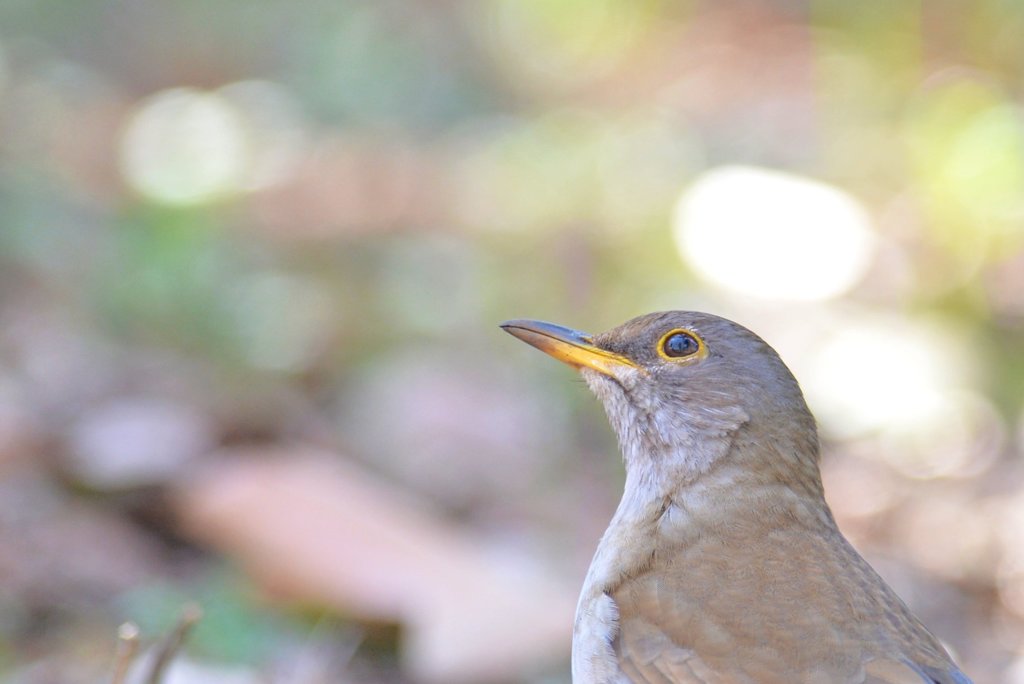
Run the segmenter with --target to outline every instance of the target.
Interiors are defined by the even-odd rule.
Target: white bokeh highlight
[[[847,312],[813,335],[815,342],[803,350],[797,374],[809,404],[827,438],[856,441],[865,456],[882,461],[904,476],[923,479],[976,476],[991,467],[1004,448],[1008,437],[1005,422],[990,399],[971,389],[976,383],[977,363],[970,337],[948,321],[914,319],[895,315]]]
[[[833,434],[848,437],[899,425],[919,425],[939,410],[939,397],[953,382],[947,356],[950,348],[943,348],[932,335],[911,325],[884,320],[860,320],[841,327],[825,337],[810,357],[811,361],[802,383],[809,400],[815,408],[819,418]]]
[[[183,88],[161,91],[141,104],[129,122],[123,137],[121,151],[121,166],[123,175],[131,187],[141,194],[161,202],[185,205],[203,202],[234,192],[240,185],[247,161],[240,113],[224,98],[217,94]]]
[[[241,81],[214,91],[179,88],[164,90],[139,103],[128,121],[121,140],[120,163],[122,175],[132,189],[151,200],[171,205],[196,205],[238,194],[262,189],[286,179],[296,163],[305,141],[296,103],[282,87],[267,81]]]
[[[875,239],[866,210],[851,196],[827,184],[786,173],[751,167],[722,167],[703,174],[680,196],[674,211],[674,237],[681,256],[704,280],[734,292],[763,299],[816,301],[835,297],[851,289],[867,270],[875,249]]]

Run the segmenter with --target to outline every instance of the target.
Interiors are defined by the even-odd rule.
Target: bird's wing
[[[685,609],[682,603],[670,599],[666,602],[656,574],[624,581],[615,594],[619,617],[618,630],[612,644],[620,668],[629,681],[635,684],[731,684],[732,678],[717,667],[713,667],[693,647],[701,641],[698,636],[691,640],[685,636],[700,630],[690,618],[676,609]]]
[[[692,650],[676,645],[661,631],[650,625],[643,626],[631,623],[626,630],[620,630],[613,644],[622,673],[634,684],[727,684],[728,680],[717,674]]]
[[[696,579],[680,592],[681,567],[672,562],[622,582],[611,595],[619,611],[618,630],[612,644],[621,671],[633,684],[727,684],[756,681],[760,684],[791,684],[802,681],[826,681],[847,684],[972,684],[944,654],[926,650],[910,651],[911,658],[894,657],[865,648],[861,640],[848,638],[835,626],[840,613],[828,595],[834,589],[824,575],[803,576],[789,585],[777,581],[768,592],[760,593],[749,585],[744,587],[740,574],[721,582],[701,568],[690,564],[684,575]],[[797,586],[810,589],[806,595],[792,593]],[[720,578],[731,572],[719,567]]]
[[[614,644],[622,673],[634,684],[732,684],[737,676],[715,672],[692,650],[674,644],[662,633],[654,628],[639,629],[634,625],[620,632]],[[968,678],[957,669],[940,671],[890,659],[875,659],[865,664],[863,668],[847,680],[848,684],[972,684]],[[753,671],[748,671],[762,682],[775,681]],[[790,682],[797,681],[788,676],[784,679]]]

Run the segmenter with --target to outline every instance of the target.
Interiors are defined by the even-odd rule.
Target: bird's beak
[[[512,335],[563,362],[576,368],[589,368],[609,376],[615,376],[616,372],[624,368],[639,368],[634,362],[623,356],[596,346],[589,335],[572,329],[546,322],[520,319],[503,322],[500,327]]]

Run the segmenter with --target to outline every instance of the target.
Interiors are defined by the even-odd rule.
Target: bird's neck
[[[728,527],[750,521],[765,523],[774,517],[811,526],[835,526],[824,497],[818,464],[818,443],[814,435],[802,440],[766,439],[764,435],[751,436],[740,431],[721,454],[694,456],[672,450],[686,449],[685,445],[666,446],[666,453],[625,454],[626,480],[623,495],[611,525],[631,528],[633,533],[655,538],[670,527],[674,533],[688,529],[701,534],[717,527]],[[702,470],[694,471],[691,466],[695,461],[702,464]]]

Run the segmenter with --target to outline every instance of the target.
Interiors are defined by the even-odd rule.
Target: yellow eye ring
[[[660,357],[671,362],[691,362],[707,357],[707,347],[701,338],[692,331],[684,329],[673,329],[661,337],[657,345],[657,351]]]

